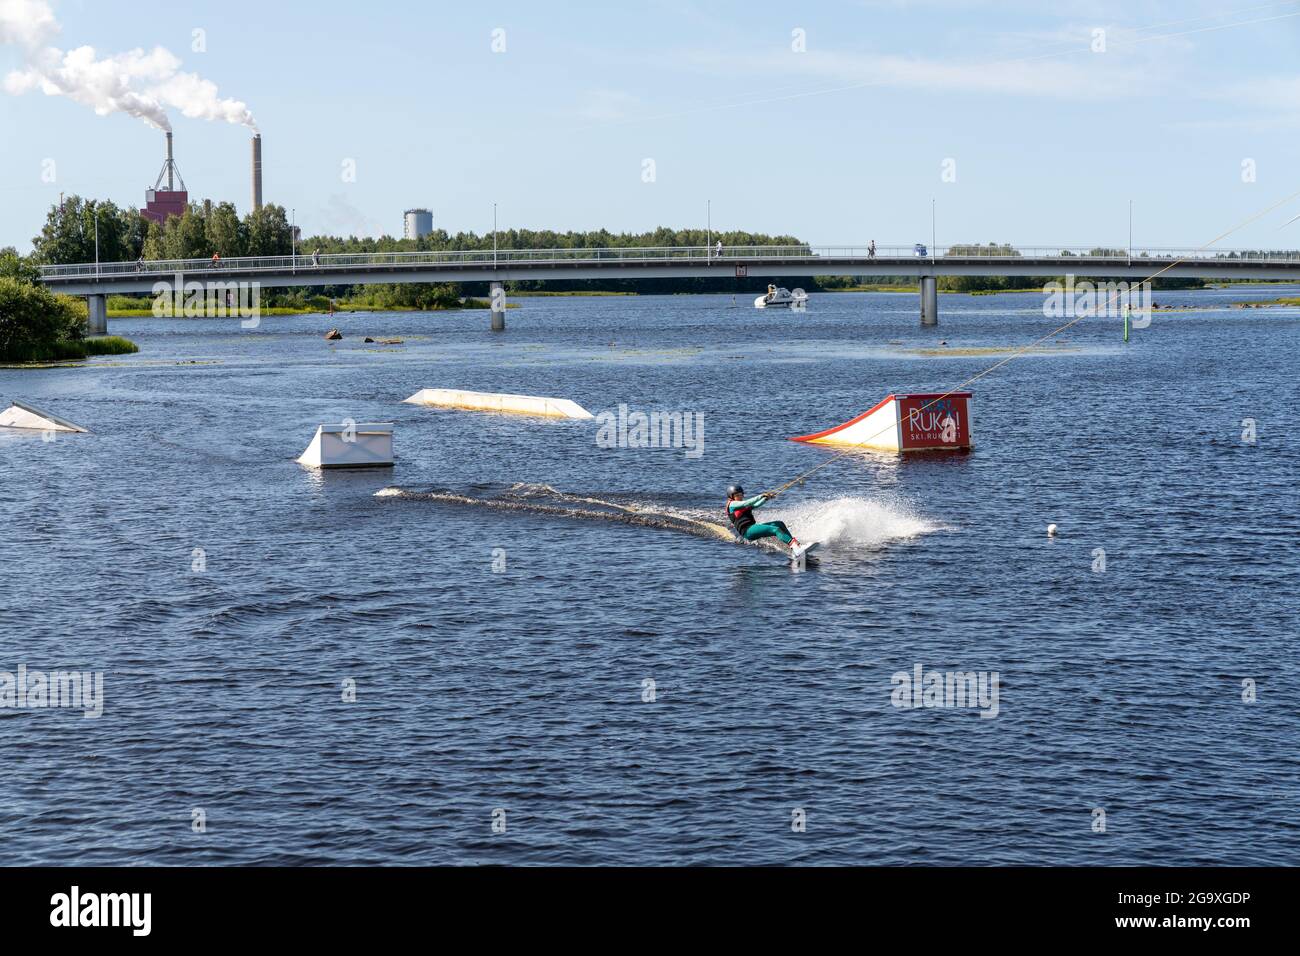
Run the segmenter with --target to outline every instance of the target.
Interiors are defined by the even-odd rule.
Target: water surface
[[[0,671],[73,669],[104,672],[104,716],[69,710],[0,710],[2,863],[1285,864],[1300,862],[1296,639],[1299,311],[1226,309],[1232,300],[1285,294],[1275,288],[1156,294],[1160,303],[1212,305],[1210,311],[1161,315],[1124,346],[1117,320],[1086,320],[1059,337],[1060,352],[1022,358],[975,383],[975,452],[910,458],[858,453],[831,464],[767,510],[823,545],[817,565],[795,575],[772,553],[730,544],[697,523],[717,522],[727,483],[761,491],[824,461],[832,452],[786,440],[851,418],[890,392],[945,390],[998,360],[987,355],[925,356],[918,349],[1017,347],[1053,329],[1037,295],[941,296],[939,329],[920,329],[915,294],[815,295],[807,315],[752,310],[726,296],[519,299],[504,335],[491,335],[486,312],[272,317],[251,331],[232,321],[111,320],[142,352],[65,370],[0,370],[0,398],[24,398],[92,430],[55,439],[0,429]],[[594,412],[618,407],[704,413],[705,450],[597,448],[594,424],[427,409],[400,400],[428,386],[570,397]],[[392,471],[315,474],[294,464],[319,423],[394,421],[398,462]],[[893,707],[891,675],[923,668],[999,673],[999,712]],[[404,338],[400,346],[364,345],[364,336]],[[1245,418],[1256,420],[1258,441],[1241,441]],[[792,811],[806,812],[807,832],[791,832]]]

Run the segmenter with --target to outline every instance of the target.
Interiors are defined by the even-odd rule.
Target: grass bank
[[[393,312],[450,311],[491,308],[488,300],[465,298],[454,305],[437,303],[425,308],[413,306],[381,305],[345,300],[335,300],[332,305],[334,313],[363,312]],[[112,318],[155,318],[152,299],[114,296],[107,301],[107,317]],[[298,306],[261,306],[257,312],[261,317],[317,314],[327,314],[330,310],[328,299]],[[163,318],[203,318],[211,316],[164,316]],[[232,309],[228,317],[239,317]],[[507,302],[506,308],[517,307]],[[227,316],[215,315],[219,318]]]
[[[507,297],[595,297],[618,296],[635,296],[640,294],[636,292],[627,291],[586,290],[561,291],[531,290],[527,291],[511,291],[507,293]]]
[[[902,284],[896,285],[879,284],[863,285],[826,288],[815,294],[826,293],[857,292],[919,292],[919,286]]]
[[[1283,297],[1272,300],[1262,301],[1241,302],[1233,303],[1231,307],[1242,309],[1251,309],[1277,307],[1300,307],[1300,297]]]
[[[17,364],[39,363],[85,359],[92,356],[131,354],[139,351],[137,344],[118,336],[102,336],[78,340],[62,340],[51,345],[36,345],[15,348],[0,355],[0,361]]]

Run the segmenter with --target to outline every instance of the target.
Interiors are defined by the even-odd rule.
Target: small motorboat
[[[754,301],[754,306],[759,309],[770,308],[788,308],[801,309],[806,308],[808,297],[807,293],[801,288],[790,290],[773,285],[769,285],[766,294],[758,296]]]

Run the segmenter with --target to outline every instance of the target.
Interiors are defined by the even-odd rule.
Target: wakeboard
[[[819,546],[819,542],[814,541],[801,545],[796,549],[792,549],[788,555],[791,565],[796,567],[803,564],[805,558]]]

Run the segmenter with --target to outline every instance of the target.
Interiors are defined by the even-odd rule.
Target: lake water
[[[0,709],[0,862],[7,864],[680,864],[1300,864],[1297,668],[1300,309],[1229,310],[1228,302],[1285,294],[1277,289],[1156,293],[1158,303],[1210,309],[1160,315],[1124,345],[1118,320],[1087,319],[1062,335],[1054,353],[1020,358],[974,385],[975,451],[904,458],[865,453],[840,458],[761,512],[824,544],[806,572],[713,534],[729,482],[759,492],[826,460],[833,452],[786,439],[848,420],[891,392],[944,391],[1000,359],[925,351],[1019,346],[1051,330],[1040,295],[940,296],[940,327],[921,329],[915,294],[814,294],[807,315],[753,310],[749,297],[519,298],[504,334],[491,335],[486,312],[268,317],[253,331],[233,321],[112,320],[142,351],[79,368],[0,371],[0,399],[22,398],[91,429],[52,440],[0,428],[0,671],[100,671],[105,685],[101,718],[73,709]],[[598,447],[595,424],[430,409],[400,402],[425,386],[569,397],[587,408],[703,413],[704,450]],[[320,422],[394,421],[397,464],[393,470],[318,474],[294,464]],[[998,673],[996,708],[895,707],[893,674],[923,670]],[[403,345],[363,345],[363,336],[404,338]]]

